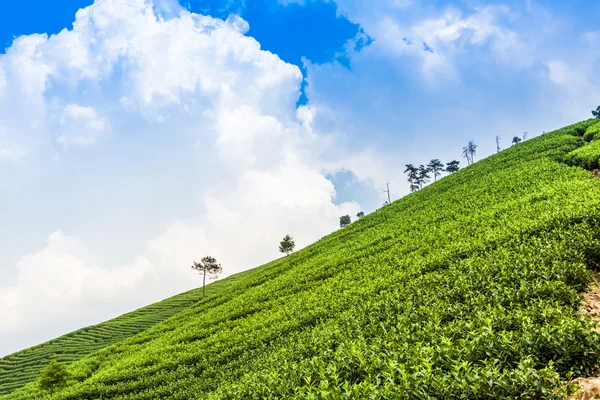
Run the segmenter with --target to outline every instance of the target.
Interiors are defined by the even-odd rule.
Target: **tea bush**
[[[585,144],[581,136],[595,120],[589,120],[531,139],[456,172],[365,217],[299,251],[251,271],[210,293],[207,297],[138,334],[98,350],[69,365],[75,380],[64,390],[48,396],[31,383],[0,398],[69,400],[92,399],[343,399],[520,398],[524,399],[565,398],[569,378],[589,375],[599,366],[600,334],[592,330],[594,324],[579,313],[580,296],[600,262],[600,182],[589,171],[562,163],[566,156]]]
[[[587,128],[584,135],[584,141],[589,142],[593,140],[597,140],[597,137],[600,137],[600,122],[596,122],[596,123]]]
[[[600,141],[595,141],[588,144],[569,153],[565,157],[565,162],[571,165],[577,166],[589,170],[600,168]]]

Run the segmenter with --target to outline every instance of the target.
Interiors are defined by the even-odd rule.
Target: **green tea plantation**
[[[482,399],[487,398],[558,399],[568,397],[572,378],[593,375],[600,363],[600,334],[593,330],[595,324],[580,313],[581,295],[600,266],[600,180],[590,171],[600,161],[600,147],[583,139],[596,120],[588,120],[521,143],[450,175],[367,216],[297,252],[250,271],[211,284],[204,300],[195,291],[157,304],[145,311],[82,330],[47,343],[0,359],[0,399],[53,399],[57,400],[116,399],[124,400],[159,399]],[[71,377],[66,387],[52,393],[40,390],[36,376],[52,359],[67,361]],[[131,318],[142,322],[129,324]]]

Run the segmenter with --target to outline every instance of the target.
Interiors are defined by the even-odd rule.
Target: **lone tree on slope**
[[[217,275],[222,272],[222,266],[218,263],[214,257],[206,256],[202,258],[200,263],[194,262],[191,268],[197,271],[203,275],[203,284],[202,299],[205,295],[205,286],[206,276],[208,275],[210,279],[215,279],[219,276]]]
[[[457,172],[459,169],[459,164],[460,162],[456,160],[452,160],[446,164],[446,172],[451,173]]]
[[[496,142],[497,152],[498,154],[501,150],[500,145],[500,137],[498,136],[496,136]]]
[[[514,138],[513,136],[512,142],[513,144],[517,144],[521,142],[523,140],[520,137],[516,136]]]
[[[592,110],[592,114],[595,118],[599,118],[600,120],[600,106],[598,106],[596,110]]]
[[[444,170],[444,165],[441,160],[437,159],[432,159],[427,166],[428,168],[432,173],[434,177],[434,182],[437,181],[437,177],[442,175],[441,174]]]
[[[67,369],[66,365],[53,359],[41,373],[41,376],[39,380],[39,386],[42,390],[50,392],[51,394],[67,386],[68,382],[71,377],[71,373]]]
[[[340,227],[342,228],[350,224],[351,222],[350,216],[349,215],[345,215],[340,217]]]
[[[295,243],[293,239],[290,235],[286,235],[280,243],[279,247],[279,251],[286,254],[287,255],[292,252],[295,246]]]
[[[357,213],[357,215],[356,215],[358,219],[362,219],[360,218],[364,217],[364,212],[360,211],[362,212]]]

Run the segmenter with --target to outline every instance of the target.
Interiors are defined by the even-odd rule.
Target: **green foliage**
[[[364,212],[360,211],[362,212],[358,212],[357,214],[357,218],[360,219],[364,217]]]
[[[95,351],[128,338],[165,320],[200,300],[202,296],[201,290],[194,289],[163,301],[126,314],[98,325],[90,326],[28,349],[0,358],[0,395],[11,392],[38,378],[41,370],[52,360],[67,363],[71,363],[78,360]],[[230,283],[229,281],[210,285],[208,293]]]
[[[420,188],[419,181],[419,171],[417,167],[416,167],[412,164],[406,164],[405,167],[404,173],[408,174],[407,175],[407,179],[410,185],[411,191],[412,192],[414,192]]]
[[[201,259],[201,262],[193,262],[191,268],[195,270],[200,273],[203,277],[202,296],[204,299],[205,293],[206,277],[209,276],[209,279],[216,279],[222,271],[222,267],[213,256],[206,256]]]
[[[514,144],[518,144],[523,140],[520,137],[516,136],[514,138],[513,136],[512,143]]]
[[[295,243],[293,239],[290,235],[286,235],[280,243],[279,247],[279,251],[288,255],[292,252],[295,246]]]
[[[460,162],[457,160],[452,160],[446,164],[446,172],[451,173],[457,172],[460,168],[459,167]]]
[[[571,165],[576,166],[590,170],[600,168],[600,141],[595,141],[568,153],[565,157],[565,162]]]
[[[589,172],[562,163],[566,155],[584,144],[579,133],[591,124],[586,121],[527,141],[489,157],[393,203],[295,253],[254,270],[152,328],[89,355],[69,366],[77,379],[59,393],[46,397],[51,400],[250,399],[280,398],[293,399],[479,399],[484,398],[557,399],[566,397],[565,384],[571,378],[592,374],[600,358],[600,336],[579,312],[580,293],[590,281],[590,268],[600,266],[600,182]],[[5,400],[36,399],[45,397],[36,385],[28,385],[1,398]],[[229,277],[215,284],[227,284]]]
[[[600,122],[597,123],[587,128],[585,132],[583,137],[586,142],[589,142],[593,140],[597,140],[597,137],[600,137]]]
[[[345,215],[340,217],[340,227],[342,228],[347,226],[351,224],[351,219],[349,215]]]
[[[437,181],[437,178],[442,175],[441,174],[444,170],[444,165],[441,160],[437,159],[432,159],[427,166],[428,170],[432,173],[434,177],[434,181]]]
[[[40,389],[53,393],[58,390],[62,389],[66,387],[71,377],[71,375],[67,368],[65,364],[55,361],[51,361],[45,369],[41,372],[41,376],[38,382]]]
[[[462,156],[467,160],[467,164],[469,165],[473,163],[474,163],[474,157],[476,154],[476,150],[477,146],[473,140],[472,140],[468,142],[467,146],[463,147],[462,152]]]
[[[417,181],[414,183],[416,184],[421,188],[429,182],[431,178],[429,174],[430,172],[429,168],[423,165],[420,165],[418,169],[418,174]]]

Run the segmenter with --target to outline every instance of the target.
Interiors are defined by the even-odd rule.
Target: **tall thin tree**
[[[386,194],[387,196],[387,204],[391,204],[390,189],[390,184],[388,181],[386,184],[386,189],[382,190],[381,194]]]
[[[471,165],[473,162],[474,164],[474,157],[476,154],[476,150],[477,146],[474,141],[475,140],[470,140],[468,143],[467,147],[470,158]]]
[[[429,182],[431,177],[429,176],[430,169],[423,165],[420,165],[418,169],[418,184],[420,189]]]
[[[444,170],[444,165],[441,160],[437,159],[432,159],[427,166],[428,168],[432,173],[434,177],[434,182],[436,182],[438,176],[441,176],[441,174]]]
[[[205,283],[207,275],[209,276],[209,279],[216,279],[218,274],[222,272],[222,267],[213,256],[206,256],[201,259],[200,263],[194,262],[191,268],[197,271],[203,275],[203,284],[202,299],[205,295]]]
[[[496,136],[496,140],[497,152],[498,154],[501,150],[500,145],[500,137],[498,136]]]
[[[417,182],[418,178],[418,168],[417,168],[412,164],[407,164],[405,165],[406,169],[403,171],[408,174],[407,179],[411,187],[411,192],[414,192],[415,187],[418,189],[419,186]]]
[[[466,146],[462,148],[462,157],[466,159],[467,163],[467,165],[470,165],[471,161],[470,160],[470,155],[469,150],[467,146]]]

